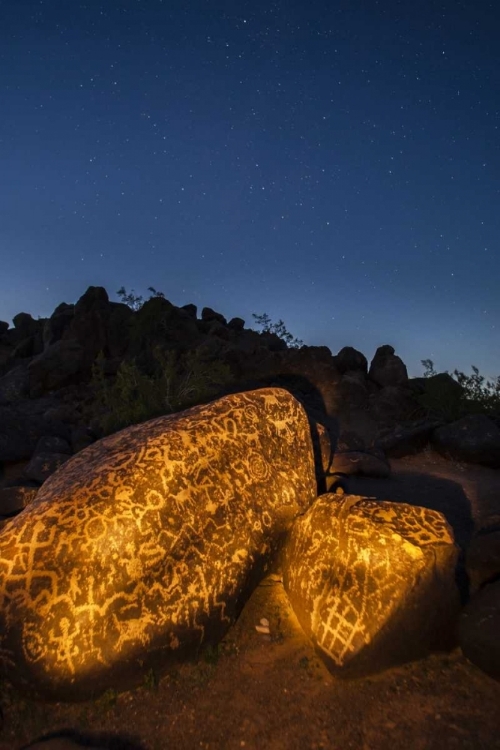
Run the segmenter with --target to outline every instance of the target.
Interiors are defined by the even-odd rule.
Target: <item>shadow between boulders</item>
[[[455,540],[460,550],[456,579],[463,603],[468,599],[469,582],[465,569],[465,552],[470,543],[474,529],[474,524],[470,502],[460,484],[451,480],[436,477],[429,474],[410,471],[399,470],[387,478],[376,478],[353,476],[348,478],[348,493],[377,499],[403,503],[428,508],[442,513],[452,528]]]

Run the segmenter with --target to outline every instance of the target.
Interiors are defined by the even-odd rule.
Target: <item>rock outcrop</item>
[[[480,464],[496,469],[500,469],[500,429],[492,419],[480,414],[475,414],[463,418],[450,424],[437,428],[432,435],[432,443],[436,450],[445,456],[461,461]]]
[[[78,547],[84,537],[71,549],[65,543],[71,504],[55,501],[54,488],[77,467],[84,488],[87,462],[96,460],[103,443],[84,453],[105,432],[101,417],[108,406],[96,398],[97,387],[91,373],[99,372],[106,387],[116,384],[121,364],[134,365],[146,379],[157,373],[159,363],[172,362],[176,379],[175,363],[192,356],[213,371],[221,366],[228,374],[204,400],[225,396],[236,402],[245,398],[241,392],[270,388],[284,389],[299,401],[300,426],[306,411],[314,461],[316,495],[355,483],[351,475],[385,477],[391,470],[390,458],[401,457],[433,447],[447,458],[500,469],[500,415],[455,417],[463,412],[464,388],[446,372],[424,378],[408,378],[406,367],[390,345],[379,346],[371,363],[356,348],[344,347],[335,355],[325,346],[290,347],[276,334],[247,329],[242,318],[227,319],[223,314],[205,306],[199,317],[196,305],[178,307],[158,293],[137,310],[111,300],[103,287],[90,287],[75,304],[60,303],[49,318],[36,320],[26,313],[15,315],[13,328],[0,320],[0,546],[15,538],[22,528],[35,535],[33,524],[41,505],[53,505],[49,527],[37,538],[61,540],[59,561],[68,553],[66,570],[79,579],[73,595],[88,598],[90,583],[80,582]],[[424,562],[423,577],[415,589],[416,600],[405,599],[403,583],[382,634],[366,630],[373,640],[346,658],[342,670],[375,664],[386,633],[407,631],[404,601],[415,607],[418,617],[424,611],[423,594],[428,574]],[[497,527],[477,532],[464,556],[471,594],[481,593],[499,577]],[[378,551],[391,523],[375,523],[367,510],[362,522],[358,519],[362,501],[339,526],[337,515],[330,524],[336,524],[344,541],[347,528],[362,559],[372,559],[372,550],[362,546],[370,538]],[[24,601],[37,600],[38,616],[45,640],[61,643],[70,619],[60,610],[58,618],[42,617],[52,582],[36,574]],[[403,541],[390,537],[383,550],[392,556],[394,567],[404,571],[409,559],[401,551],[413,549],[417,560],[429,561],[434,542],[420,546],[395,529],[402,519],[396,513],[393,530]],[[138,609],[133,605],[119,637],[123,644],[144,638],[146,652],[155,639],[153,624],[144,636]],[[193,566],[200,549],[207,550],[215,536],[207,542],[192,530],[181,536],[173,554],[181,557],[187,549],[193,550]],[[38,626],[32,624],[13,648],[37,650]],[[41,685],[46,681],[43,658],[26,669],[25,678]],[[120,501],[100,505],[109,525],[121,524]],[[431,522],[420,508],[404,515],[414,530]],[[252,543],[272,546],[270,529],[256,529]],[[22,558],[13,558],[13,547],[8,545],[2,574]],[[130,511],[122,527],[128,529],[143,522]],[[244,595],[227,598],[227,611],[236,611]],[[8,607],[11,636],[17,627],[12,625],[15,602]],[[200,498],[207,489],[194,483],[193,494]],[[118,489],[111,476],[110,498],[116,500]],[[121,445],[117,435],[103,442],[106,446]],[[178,424],[179,416],[161,417],[169,425]],[[408,645],[417,644],[418,638],[410,627]],[[115,479],[130,470],[123,465],[116,469]],[[254,553],[255,571],[265,558]],[[363,572],[357,561],[354,568],[369,580],[370,570]],[[391,659],[398,652],[388,635]],[[96,532],[92,550],[104,543]],[[80,489],[74,493],[76,506],[85,492]],[[83,527],[89,519],[86,510],[80,514]],[[374,591],[386,583],[373,579]],[[244,492],[239,477],[234,492]],[[433,601],[435,586],[430,584],[429,601]],[[156,565],[156,552],[151,552],[151,566]],[[70,650],[61,659],[76,659]],[[93,581],[103,580],[100,567]],[[129,429],[141,436],[141,425]],[[293,464],[295,459],[289,455],[282,459]],[[217,533],[218,521],[208,527]],[[317,513],[327,500],[320,498]],[[195,452],[188,453],[196,467]],[[295,464],[290,475],[296,483]],[[136,486],[144,486],[142,474]],[[110,675],[116,666],[111,658]],[[128,494],[132,481],[123,490]]]

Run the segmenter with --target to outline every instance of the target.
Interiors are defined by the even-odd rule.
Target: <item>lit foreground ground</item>
[[[500,684],[485,675],[465,660],[459,651],[438,655],[367,678],[346,681],[332,676],[318,658],[300,628],[277,578],[269,577],[258,587],[219,650],[164,677],[156,687],[151,680],[143,688],[116,696],[109,693],[96,702],[46,705],[24,700],[3,688],[3,727],[0,737],[0,750],[15,750],[36,737],[64,728],[81,731],[108,748],[136,750],[237,750],[300,750],[352,748],[358,750],[440,750],[451,748],[478,750],[500,748]],[[353,480],[352,491],[387,499],[402,499],[442,510],[450,515],[459,535],[471,520],[478,526],[500,517],[500,475],[496,471],[450,463],[429,453],[393,462],[394,476],[391,480]],[[269,620],[270,636],[258,633],[255,628],[263,617]]]

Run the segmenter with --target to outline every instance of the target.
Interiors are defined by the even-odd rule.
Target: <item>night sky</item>
[[[327,344],[334,354],[345,345],[355,346],[370,360],[379,344],[392,344],[413,375],[422,375],[421,359],[432,358],[437,370],[469,370],[473,363],[488,377],[500,375],[500,4],[481,0],[329,0],[226,0],[86,0],[6,0],[0,3],[0,260],[0,319],[10,321],[20,310],[47,317],[60,302],[75,302],[89,285],[104,285],[113,300],[122,285],[144,295],[152,285],[176,305],[210,306],[228,317],[241,316],[252,326],[252,313],[267,313],[308,344]]]

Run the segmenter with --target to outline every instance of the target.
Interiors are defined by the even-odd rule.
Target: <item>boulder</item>
[[[110,302],[108,306],[108,313],[104,321],[106,345],[104,349],[107,357],[122,359],[128,350],[130,345],[131,333],[134,322],[134,313],[132,309],[125,304],[121,303]]]
[[[0,488],[0,516],[9,516],[18,513],[26,507],[29,503],[33,501],[37,494],[39,488],[20,485]]]
[[[389,385],[381,388],[378,392],[371,395],[369,411],[380,427],[396,426],[403,422],[411,421],[421,416],[422,412],[421,408],[414,394],[406,386]]]
[[[228,323],[228,328],[236,332],[240,332],[244,330],[245,325],[245,321],[242,318],[238,317],[233,317]]]
[[[15,337],[16,343],[37,335],[44,325],[42,321],[33,319],[31,315],[25,312],[21,312],[14,316],[13,320]]]
[[[312,347],[304,346],[299,349],[292,348],[285,351],[276,353],[274,361],[272,366],[276,374],[297,376],[303,382],[307,382],[309,388],[320,396],[322,410],[331,417],[336,417],[342,399],[339,387],[341,377],[334,363],[330,350],[326,347]]]
[[[365,375],[367,374],[368,368],[367,358],[359,351],[352,347],[347,346],[342,348],[334,358],[335,362],[335,366],[342,375],[348,371],[359,371]]]
[[[190,303],[190,304],[183,305],[180,309],[184,311],[187,315],[193,319],[197,320],[197,306],[194,304]]]
[[[377,441],[377,445],[385,452],[387,456],[395,458],[409,455],[420,452],[430,443],[433,431],[444,424],[439,420],[431,419],[422,419],[408,422],[403,425],[399,425],[393,428],[388,428],[380,432]]]
[[[48,435],[42,435],[35,446],[34,454],[43,453],[50,453],[71,454],[72,452],[68,441],[60,436]]]
[[[128,428],[93,444],[72,458],[45,482],[34,501],[0,533],[0,559],[7,561],[0,569],[0,660],[9,679],[26,690],[42,696],[66,699],[95,695],[108,688],[123,689],[139,682],[153,665],[158,668],[199,652],[200,647],[218,642],[238,614],[296,517],[312,503],[316,494],[312,441],[306,412],[289,393],[275,388],[229,395],[214,402]]]
[[[467,416],[450,424],[440,427],[433,432],[432,439],[432,445],[442,456],[469,463],[474,463],[494,468],[500,468],[500,429],[493,420],[484,415],[477,414]]]
[[[147,352],[151,353],[156,346],[174,346],[180,349],[193,349],[202,339],[196,320],[185,310],[176,307],[169,301],[162,297],[153,297],[146,301],[139,311],[135,313],[131,325],[131,334],[132,354]]]
[[[227,322],[226,318],[221,314],[215,311],[209,307],[203,307],[201,315],[201,320],[205,322],[209,322],[216,321],[220,323],[225,326]]]
[[[17,403],[16,405],[0,407],[0,461],[9,462],[20,461],[31,457],[38,441],[44,435],[57,435],[65,438],[69,432],[63,423],[53,420],[49,420],[38,414],[26,414]],[[33,402],[27,402],[34,411]]]
[[[338,493],[320,496],[308,511],[296,521],[284,545],[283,564],[283,583],[293,608],[303,628],[328,666],[343,675],[355,676],[370,673],[426,654],[431,648],[450,646],[460,602],[454,576],[458,553],[451,530],[442,514],[425,508],[390,502],[381,502],[366,498]]]
[[[222,339],[228,341],[231,337],[231,332],[228,327],[217,320],[211,320],[206,327],[206,333],[210,336],[216,336]]]
[[[43,336],[44,348],[52,345],[61,339],[65,330],[73,319],[75,312],[75,305],[71,304],[67,304],[63,302],[57,307],[49,318],[45,322],[43,330]]]
[[[492,528],[487,528],[478,532],[471,541],[466,551],[466,558],[465,562],[467,575],[469,580],[469,589],[471,594],[475,593],[485,584],[500,578],[500,526]]]
[[[389,464],[383,455],[377,455],[372,452],[351,450],[353,451],[336,451],[331,466],[330,471],[336,474],[366,476],[385,478],[389,476],[391,471]]]
[[[339,415],[340,430],[340,434],[348,437],[349,443],[346,447],[353,448],[362,447],[363,449],[374,444],[379,432],[379,428],[374,418],[366,409],[360,408],[347,408],[344,404]]]
[[[37,452],[31,459],[24,470],[24,476],[28,479],[43,484],[46,480],[51,475],[71,457],[66,453],[42,452]]]
[[[288,347],[286,342],[279,336],[275,333],[270,331],[262,331],[259,335],[261,345],[267,349],[272,352],[283,352],[288,351]]]
[[[76,425],[71,431],[71,449],[72,453],[77,453],[90,445],[96,440],[96,436],[89,427],[82,425]]]
[[[108,340],[107,327],[111,308],[105,288],[90,286],[75,305],[73,317],[64,330],[62,341],[69,341],[81,347],[81,359],[80,368],[89,373],[92,364],[98,354],[102,352],[106,353]]]
[[[28,396],[29,392],[29,384],[28,361],[16,365],[0,378],[0,404],[4,405],[13,403]]]
[[[389,386],[396,386],[404,384],[408,382],[408,376],[406,367],[400,358],[395,355],[395,351],[393,347],[389,345],[384,345],[377,349],[369,368],[368,377],[377,384],[382,387]]]
[[[465,657],[486,673],[495,679],[500,680],[500,580],[486,586],[470,600],[462,613],[459,623],[459,642]]]
[[[419,404],[428,417],[441,419],[446,422],[454,421],[463,415],[465,389],[449,373],[440,373],[430,377],[414,378],[408,381],[408,386],[415,395]]]
[[[50,391],[55,390],[74,381],[85,369],[85,350],[75,339],[57,341],[32,360],[28,366],[30,396],[34,398]]]
[[[337,451],[341,452],[352,451],[365,451],[367,447],[366,442],[363,437],[356,433],[356,432],[343,429],[339,435],[337,445]]]
[[[370,396],[365,375],[361,369],[356,370],[348,370],[343,375],[339,387],[339,393],[344,409],[347,404],[349,409],[364,409],[368,408]]]

